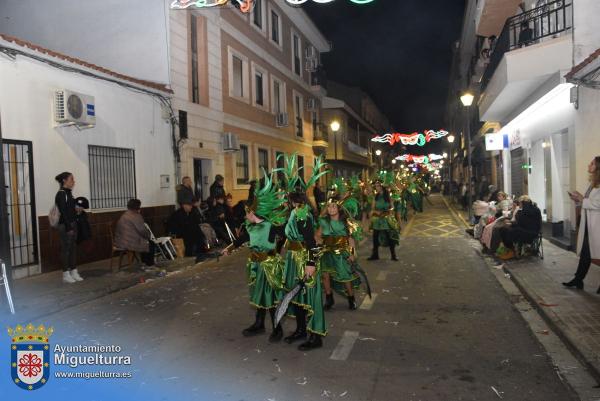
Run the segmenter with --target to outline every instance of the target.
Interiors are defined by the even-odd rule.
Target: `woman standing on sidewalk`
[[[596,156],[588,166],[588,172],[590,175],[590,185],[585,195],[575,191],[569,194],[572,200],[576,202],[576,207],[581,217],[579,228],[577,246],[577,252],[580,257],[579,264],[574,278],[570,281],[562,284],[567,287],[575,287],[582,290],[584,287],[583,281],[587,274],[593,259],[600,259],[600,156]],[[596,292],[600,294],[600,287]]]
[[[60,213],[60,218],[58,228],[61,245],[61,257],[63,273],[63,282],[68,283],[73,283],[84,280],[79,274],[75,265],[76,261],[77,227],[76,210],[75,212],[76,203],[73,197],[72,192],[75,182],[73,174],[69,172],[63,172],[54,178],[59,183],[60,187],[55,197],[55,203]]]

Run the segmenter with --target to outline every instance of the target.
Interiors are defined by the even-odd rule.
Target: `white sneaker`
[[[64,273],[63,271],[63,282],[66,283],[75,283],[76,281],[71,275],[69,271],[65,271]]]
[[[71,277],[76,281],[82,281],[84,280],[79,274],[77,269],[74,269],[70,271],[70,273]]]

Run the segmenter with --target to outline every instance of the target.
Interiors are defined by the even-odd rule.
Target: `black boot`
[[[297,341],[306,339],[307,335],[306,328],[306,311],[302,308],[296,305],[295,309],[296,321],[297,326],[295,331],[290,335],[284,338],[284,341],[289,344],[291,344]]]
[[[326,294],[326,300],[323,306],[324,310],[330,310],[335,303],[333,295],[333,293],[329,294]]]
[[[571,288],[571,287],[575,287],[580,290],[583,290],[584,286],[584,285],[583,281],[576,278],[575,278],[570,281],[561,283],[566,287]]]
[[[307,351],[318,348],[322,347],[322,341],[321,336],[313,333],[310,333],[309,339],[305,342],[300,345],[299,345],[298,349],[301,351]]]
[[[355,310],[357,309],[357,305],[354,296],[348,296],[348,302],[350,311],[351,310]]]
[[[599,287],[596,293],[599,294],[600,294],[600,287]]]
[[[273,327],[273,331],[269,337],[269,342],[275,343],[276,342],[280,342],[283,336],[283,332],[280,322],[275,328],[275,309],[271,309],[269,310]]]
[[[256,319],[253,325],[247,328],[242,332],[243,336],[248,337],[254,336],[265,332],[264,322],[266,313],[266,310],[262,309],[257,309],[256,315]]]
[[[378,249],[379,248],[373,248],[372,254],[367,260],[371,261],[375,260],[379,260]]]
[[[395,246],[391,245],[390,247],[391,259],[393,261],[398,261],[395,250]]]

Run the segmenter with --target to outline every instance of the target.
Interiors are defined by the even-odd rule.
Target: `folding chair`
[[[174,260],[177,253],[173,244],[172,245],[171,237],[162,237],[156,238],[149,226],[145,223],[144,225],[150,234],[150,239],[157,247],[160,255],[167,260]]]
[[[2,274],[0,278],[0,284],[4,285],[7,298],[9,304],[10,310],[12,314],[15,314],[15,311],[13,303],[12,296],[10,291],[6,268],[4,261],[0,260],[1,266],[2,271],[1,272]]]

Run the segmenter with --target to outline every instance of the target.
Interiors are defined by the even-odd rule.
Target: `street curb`
[[[585,366],[592,377],[600,383],[600,369],[592,363],[571,339],[569,335],[565,333],[561,327],[562,320],[552,316],[552,310],[541,306],[538,301],[525,287],[511,271],[509,267],[504,264],[502,269],[505,273],[510,275],[511,280],[522,294],[535,309],[542,318],[548,325],[552,331],[556,334],[569,350],[583,366]]]
[[[174,263],[173,266],[166,266],[160,269],[167,271],[167,275],[162,277],[152,278],[148,281],[140,282],[140,278],[144,277],[143,273],[140,273],[131,278],[131,280],[117,282],[115,287],[110,287],[105,291],[99,291],[97,295],[79,302],[74,302],[70,304],[63,305],[58,309],[47,311],[42,314],[28,317],[24,320],[32,321],[36,321],[41,319],[87,303],[95,301],[118,292],[133,288],[146,283],[149,285],[155,282],[161,282],[156,278],[163,279],[168,279],[175,272],[183,272],[208,263],[214,260],[213,259],[210,259],[197,263],[192,262],[189,264],[184,261]],[[8,320],[21,319],[18,312],[14,315],[9,315]],[[174,266],[178,267],[172,270],[168,268]],[[111,272],[107,274],[115,274],[117,273]]]

